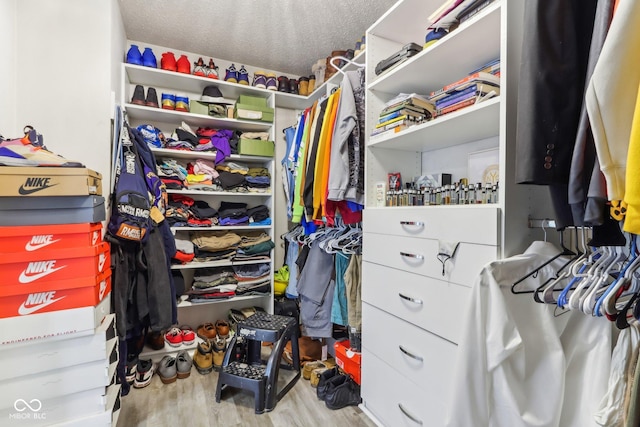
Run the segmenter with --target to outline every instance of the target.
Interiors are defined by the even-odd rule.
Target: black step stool
[[[237,324],[237,332],[232,339],[227,349],[219,376],[216,392],[216,402],[220,402],[222,389],[228,386],[253,391],[255,398],[255,413],[259,414],[274,409],[276,404],[294,385],[300,377],[300,364],[298,343],[299,329],[297,320],[292,317],[273,315],[262,312],[258,312]],[[296,371],[296,375],[277,393],[277,386],[279,368]],[[235,348],[239,340],[246,340],[246,363],[235,360]],[[293,365],[281,364],[283,352],[288,341],[291,341]],[[267,361],[261,360],[261,349],[263,341],[273,343],[272,351]]]

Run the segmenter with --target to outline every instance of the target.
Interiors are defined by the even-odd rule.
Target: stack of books
[[[410,94],[401,93],[387,103],[381,112],[377,123],[371,134],[373,136],[399,132],[409,127],[431,119],[435,114],[435,106],[428,98],[414,93]]]
[[[499,95],[500,90],[499,62],[484,66],[483,69],[490,69],[497,70],[495,74],[485,71],[478,71],[476,70],[467,76],[440,89],[431,93],[429,99],[435,106],[436,110],[435,114],[439,117],[448,113],[470,106]]]

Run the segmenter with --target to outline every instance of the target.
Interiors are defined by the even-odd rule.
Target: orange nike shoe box
[[[89,306],[95,306],[108,297],[111,291],[111,269],[107,267],[105,271],[96,276],[82,277],[50,281],[35,282],[27,284],[4,285],[0,286],[0,318],[29,315]]]
[[[96,277],[105,271],[110,269],[110,246],[106,241],[97,245],[77,248],[70,248],[55,250],[46,250],[30,252],[0,252],[0,295],[4,287],[14,285],[38,284],[43,282],[76,279],[80,277]]]
[[[0,168],[0,181],[4,184],[0,188],[0,196],[69,196],[102,195],[102,174],[87,168],[59,167],[20,167],[6,166]]]
[[[80,224],[65,224],[49,225],[27,226],[0,226],[0,252],[39,252],[39,253],[61,249],[94,246],[102,242],[102,223],[82,223]]]

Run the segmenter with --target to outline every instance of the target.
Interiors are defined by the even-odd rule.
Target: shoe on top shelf
[[[207,72],[205,66],[204,62],[202,58],[203,57],[199,57],[198,61],[194,63],[193,75],[204,77],[206,77]]]
[[[218,74],[219,67],[215,65],[214,61],[210,58],[208,66],[206,68],[206,77],[214,79],[219,79],[219,72]]]
[[[248,73],[244,65],[243,64],[238,72],[238,83],[244,85],[249,85],[249,78]]]
[[[131,104],[140,105],[145,105],[146,99],[145,100],[144,87],[141,85],[136,85],[134,89],[134,92],[131,100]]]
[[[254,72],[254,77],[253,81],[252,86],[264,89],[266,89],[266,81],[267,83],[266,74],[261,70]]]
[[[277,89],[279,92],[290,93],[289,79],[285,76],[279,76],[277,80],[278,80],[278,85]]]
[[[236,69],[234,64],[232,63],[230,67],[226,69],[226,72],[224,80],[229,82],[236,83],[238,82],[238,73]]]
[[[145,48],[143,53],[142,54],[142,65],[144,66],[153,68],[157,68],[157,61],[155,56],[151,48]]]
[[[126,62],[131,64],[138,65],[143,65],[143,62],[142,55],[137,45],[133,44],[132,44],[126,55]]]
[[[177,65],[175,57],[173,53],[171,52],[166,52],[162,54],[161,59],[161,68],[164,70],[177,72]]]
[[[177,72],[187,74],[191,74],[190,63],[190,62],[186,55],[181,55],[179,59],[178,59],[176,63],[177,65]]]
[[[155,88],[151,87],[150,86],[147,90],[147,94],[146,96],[144,105],[147,106],[157,108],[159,107],[157,93]]]
[[[267,73],[266,78],[266,89],[271,90],[277,90],[278,86],[278,84],[275,73]]]

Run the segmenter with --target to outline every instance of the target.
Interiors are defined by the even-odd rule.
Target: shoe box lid
[[[109,269],[95,277],[84,277],[55,281],[34,282],[29,284],[6,285],[0,286],[0,318],[31,315],[32,314],[88,306],[94,306],[110,295],[111,287],[111,270]]]
[[[71,336],[81,336],[93,334],[102,323],[103,319],[110,313],[110,298],[106,294],[104,299],[97,305],[71,309],[46,312],[38,311],[30,315],[0,318],[0,350],[6,346],[21,346],[32,343],[40,343],[56,341],[67,339]]]
[[[346,341],[337,341],[334,345],[336,364],[345,372],[353,376],[354,380],[357,384],[361,384],[361,353],[350,350],[350,343],[347,339]]]
[[[5,252],[32,252],[61,249],[94,246],[102,242],[102,223],[81,223],[79,224],[68,224],[17,226],[0,226],[0,251]]]
[[[267,122],[273,122],[274,116],[274,109],[269,107],[263,107],[252,105],[237,103],[236,102],[234,110],[234,118],[238,118],[252,120],[257,120]]]
[[[98,196],[59,196],[25,197],[0,197],[0,226],[46,225],[61,224],[95,223],[106,220],[105,198]]]
[[[260,156],[273,157],[275,150],[275,143],[272,141],[253,139],[240,138],[238,144],[238,153],[244,155],[253,155]]]
[[[258,108],[263,107],[267,108],[268,106],[266,97],[255,96],[249,95],[240,95],[237,102],[238,104],[242,104],[254,106]]]
[[[37,374],[48,371],[100,360],[110,359],[114,350],[117,346],[118,340],[115,328],[115,314],[108,314],[93,334],[84,335],[71,334],[60,340],[54,341],[33,341],[21,344],[3,346],[0,352],[0,381],[23,376]]]
[[[5,287],[13,285],[23,285],[38,282],[56,281],[81,277],[95,277],[105,271],[110,269],[110,246],[106,241],[97,245],[78,248],[71,248],[55,250],[43,250],[32,252],[0,252],[0,294]]]
[[[0,179],[3,184],[0,188],[0,196],[24,196],[28,197],[41,196],[65,196],[102,195],[102,174],[87,168],[55,167],[0,167]]]

